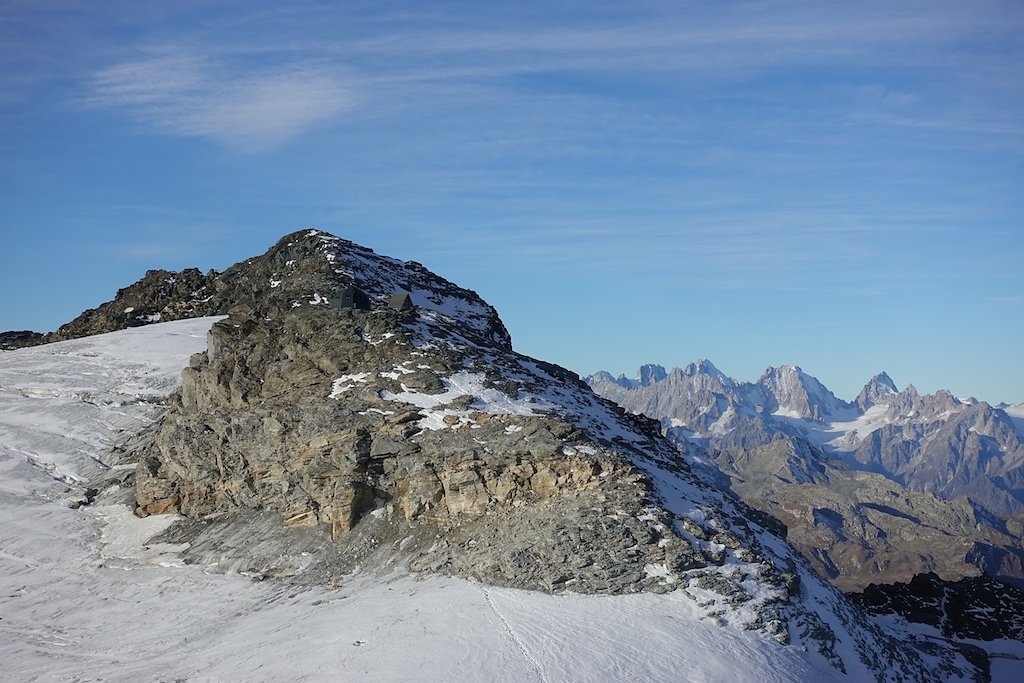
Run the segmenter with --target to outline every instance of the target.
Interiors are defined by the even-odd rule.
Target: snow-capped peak
[[[795,365],[783,365],[778,367],[769,367],[757,382],[765,392],[771,412],[789,417],[795,417],[819,420],[842,413],[851,407],[839,399],[819,381]]]
[[[721,377],[726,377],[711,361],[705,358],[702,358],[697,361],[686,366],[683,371],[685,375],[692,376],[698,374],[706,374]]]
[[[667,372],[663,366],[654,364],[645,364],[640,367],[637,375],[638,381],[640,386],[646,386],[662,380],[667,377]]]
[[[856,403],[861,411],[865,411],[873,405],[889,403],[890,397],[897,395],[899,391],[892,379],[884,371],[872,377],[862,390],[856,399]]]

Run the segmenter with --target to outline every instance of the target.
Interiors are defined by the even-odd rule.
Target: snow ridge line
[[[73,472],[69,471],[61,471],[61,467],[56,463],[51,462],[34,452],[14,446],[5,446],[10,451],[23,456],[29,465],[37,468],[55,480],[69,486],[82,486],[86,480]]]
[[[536,669],[537,676],[542,683],[550,683],[539,661],[533,656],[524,643],[517,635],[509,622],[503,614],[497,607],[485,586],[479,584],[475,584],[477,588],[483,596],[486,603],[499,620],[512,641],[521,652],[526,660]]]

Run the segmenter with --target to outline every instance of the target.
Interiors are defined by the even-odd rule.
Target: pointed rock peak
[[[709,374],[721,374],[720,370],[707,358],[701,358],[694,364],[697,370]]]
[[[702,358],[697,361],[686,366],[683,370],[683,374],[687,376],[695,376],[701,374],[708,375],[724,379],[726,377],[709,359]]]
[[[640,385],[636,379],[628,378],[623,374],[616,376],[605,370],[600,370],[583,379],[586,383],[600,393],[603,390],[607,392],[609,385],[616,386],[629,390],[637,388]]]
[[[585,380],[589,385],[596,381],[616,383],[616,378],[610,373],[604,370],[600,370],[585,378]],[[619,379],[623,379],[624,377],[620,375]]]
[[[861,391],[856,400],[857,405],[861,411],[865,411],[875,405],[880,404],[886,404],[890,402],[892,397],[898,395],[898,390],[895,384],[889,376],[884,371],[871,378]]]
[[[820,381],[803,371],[799,366],[791,365],[781,365],[777,367],[768,367],[758,381],[758,384],[767,385],[784,386],[791,389],[800,387],[806,391],[828,391]]]
[[[884,371],[875,375],[869,382],[868,386],[876,387],[880,390],[884,390],[888,393],[898,393],[898,389],[893,381],[887,373]]]
[[[803,383],[803,379],[810,376],[803,372],[799,366],[784,364],[779,366],[768,366],[757,382],[761,384],[771,382]]]
[[[637,376],[640,386],[649,386],[654,383],[662,380],[667,377],[667,372],[663,366],[654,364],[645,364],[639,368]]]
[[[850,405],[840,400],[816,378],[806,373],[799,366],[783,365],[776,368],[770,366],[757,382],[766,396],[771,412],[787,416],[821,420],[828,416],[835,416],[848,409]]]
[[[253,257],[231,267],[219,277],[218,291],[231,300],[230,305],[244,304],[284,311],[312,306],[341,305],[350,289],[364,307],[381,308],[388,306],[395,294],[405,293],[419,312],[431,320],[443,319],[471,333],[479,341],[511,349],[511,340],[496,311],[472,290],[465,289],[432,272],[417,262],[400,260],[378,254],[371,249],[314,228],[307,228],[285,235],[262,256]],[[406,303],[395,301],[403,309]]]

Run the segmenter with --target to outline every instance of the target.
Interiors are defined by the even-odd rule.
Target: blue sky
[[[1024,402],[1024,6],[1019,2],[693,2],[569,3],[389,2],[61,2],[6,0],[0,13],[0,328],[51,330],[154,268],[220,268],[263,251],[285,232],[313,225],[396,257],[415,260],[484,296],[499,309],[519,350],[586,373],[601,369],[630,374],[644,361],[678,366],[705,356],[735,378],[753,380],[769,365],[796,363],[848,400],[877,370],[929,392],[942,387],[995,402]]]

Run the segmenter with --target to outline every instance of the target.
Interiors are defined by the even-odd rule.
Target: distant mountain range
[[[821,572],[846,588],[861,588],[871,581],[909,581],[913,575],[931,570],[952,579],[983,573],[1013,581],[1024,581],[1024,443],[1024,406],[993,405],[973,399],[958,399],[946,390],[923,396],[911,385],[901,391],[884,371],[871,379],[852,403],[840,399],[815,378],[794,365],[769,368],[756,382],[741,382],[727,376],[706,359],[669,371],[658,365],[643,365],[634,379],[599,372],[586,379],[594,390],[631,411],[660,420],[665,433],[694,460],[704,460],[729,478],[731,487],[748,503],[779,518],[790,527],[790,538]]]

